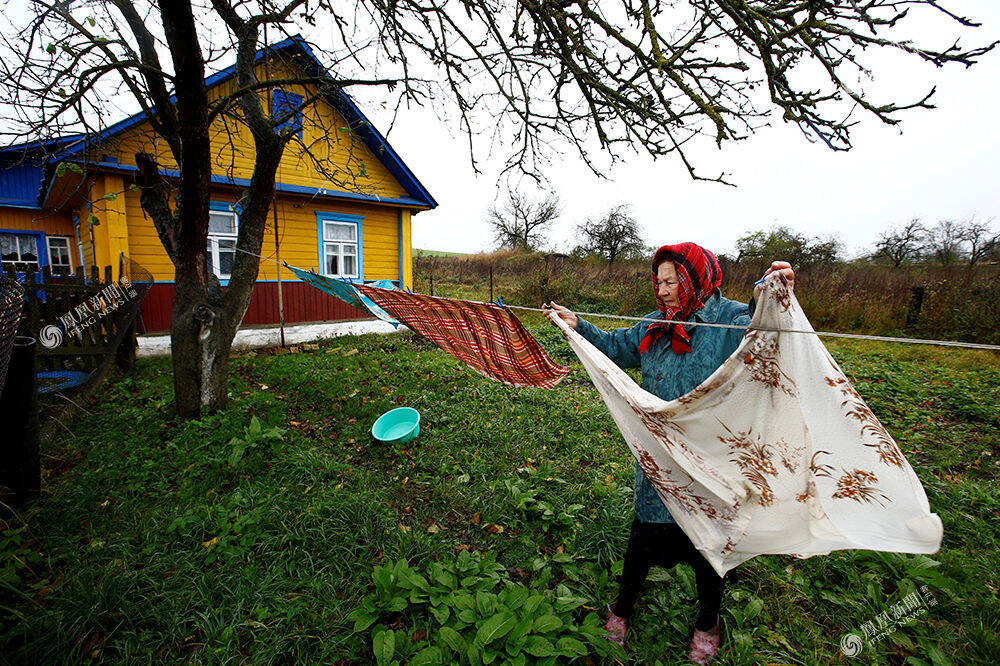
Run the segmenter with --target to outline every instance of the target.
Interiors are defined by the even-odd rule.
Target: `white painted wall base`
[[[409,329],[401,325],[398,329],[385,322],[376,320],[346,322],[293,324],[285,326],[285,340],[287,345],[339,337],[346,335],[359,335],[371,333],[385,334]],[[238,330],[233,343],[233,348],[252,348],[275,347],[280,345],[280,327],[275,326],[246,328]],[[138,336],[137,357],[142,358],[170,355],[170,338],[168,334],[156,335]]]

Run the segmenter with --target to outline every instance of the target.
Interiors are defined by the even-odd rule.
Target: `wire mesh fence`
[[[0,274],[0,392],[5,385],[7,370],[14,339],[17,334],[24,298],[24,290],[21,284]]]

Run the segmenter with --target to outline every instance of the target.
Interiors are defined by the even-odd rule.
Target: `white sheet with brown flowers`
[[[767,279],[748,334],[736,352],[695,390],[673,401],[664,401],[639,387],[626,373],[553,314],[549,314],[585,366],[642,469],[680,526],[720,575],[758,554],[783,554],[806,558],[844,548],[932,554],[941,546],[942,522],[930,509],[924,489],[899,448],[815,335],[751,330],[755,328],[813,330],[782,276],[775,272]]]

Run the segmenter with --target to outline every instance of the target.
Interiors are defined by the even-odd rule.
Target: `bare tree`
[[[993,226],[993,219],[982,222],[971,217],[968,221],[960,222],[957,234],[960,241],[967,245],[967,255],[969,266],[973,266],[978,262],[988,259],[1000,246],[1000,235]]]
[[[547,239],[546,235],[552,224],[562,212],[560,198],[554,193],[549,193],[541,199],[536,200],[511,189],[502,207],[492,206],[487,213],[487,222],[493,229],[496,242],[500,247],[532,251],[540,249]]]
[[[229,348],[259,270],[257,260],[280,157],[295,136],[286,123],[292,114],[308,109],[327,92],[376,85],[395,92],[395,103],[439,104],[439,111],[453,112],[467,136],[474,167],[479,138],[512,147],[504,166],[540,178],[557,147],[574,149],[594,171],[600,151],[614,159],[637,149],[656,157],[675,153],[693,177],[725,182],[725,174],[702,177],[687,151],[703,135],[716,143],[743,138],[776,114],[834,150],[848,149],[856,110],[893,125],[904,110],[929,107],[933,89],[903,101],[881,99],[848,81],[872,70],[866,58],[873,51],[897,51],[938,67],[953,63],[969,66],[995,46],[929,48],[906,38],[911,10],[917,5],[964,29],[979,24],[942,6],[942,0],[684,0],[666,3],[644,0],[599,3],[465,0],[461,3],[363,0],[348,7],[325,0],[213,0],[193,6],[190,0],[29,0],[34,15],[25,22],[9,11],[0,66],[0,108],[7,125],[2,133],[12,142],[77,133],[87,142],[124,113],[123,101],[146,113],[167,152],[135,154],[142,202],[175,269],[175,296],[171,329],[177,410],[188,416],[225,404]],[[232,277],[224,293],[205,267],[212,154],[210,136],[221,122],[223,132],[245,125],[252,136],[253,175],[242,196],[242,216]],[[268,28],[272,35],[323,34],[323,48],[310,44],[335,69],[333,79],[310,72],[260,79],[253,64]],[[205,84],[206,68],[235,59],[237,84],[222,99],[210,101]],[[273,87],[311,85],[298,108],[275,114],[261,101]],[[366,167],[357,161],[352,168],[331,171],[331,185],[350,184]],[[177,167],[176,179],[161,173],[166,157]],[[322,164],[313,144],[298,147]]]
[[[961,227],[960,223],[952,220],[942,220],[929,230],[928,237],[928,248],[935,259],[943,265],[950,265],[962,259],[962,248]]]
[[[227,400],[228,365],[232,341],[245,312],[258,275],[260,250],[274,192],[276,171],[287,144],[294,141],[333,185],[356,190],[363,189],[364,162],[348,156],[346,163],[333,163],[303,140],[290,119],[299,115],[307,122],[322,123],[322,114],[305,114],[317,101],[347,86],[394,84],[398,79],[332,79],[270,53],[261,79],[257,60],[263,32],[286,24],[306,0],[293,0],[276,9],[261,4],[253,14],[249,3],[215,0],[197,16],[189,2],[175,1],[146,5],[125,0],[99,0],[84,4],[33,0],[34,18],[16,34],[5,33],[8,49],[20,54],[20,60],[4,58],[0,88],[4,112],[15,139],[39,139],[32,146],[52,145],[45,140],[72,134],[84,150],[62,163],[63,152],[49,156],[58,163],[57,175],[67,167],[84,173],[78,162],[103,161],[102,152],[115,150],[114,140],[94,141],[116,119],[109,115],[126,95],[143,112],[155,135],[134,158],[138,169],[131,187],[139,189],[142,208],[150,218],[174,269],[174,299],[170,326],[176,410],[187,417],[224,406]],[[212,166],[232,170],[236,157],[249,148],[253,161],[252,177],[241,195],[237,247],[228,284],[224,291],[206,261]],[[235,58],[235,83],[218,99],[210,99],[206,82],[206,63],[227,57]],[[301,90],[298,104],[277,109],[271,101],[273,90]],[[219,23],[217,48],[202,26],[208,15]],[[212,150],[212,134],[227,136],[222,156]],[[247,128],[253,143],[245,148],[236,135],[240,126]],[[323,127],[320,135],[337,136],[337,127]],[[91,196],[86,179],[76,195]],[[168,176],[163,169],[178,168],[178,177]],[[105,199],[121,193],[105,193]]]
[[[641,235],[638,223],[632,215],[627,205],[617,205],[601,217],[587,219],[577,226],[579,241],[576,251],[581,254],[601,257],[608,261],[609,265],[620,259],[631,258],[645,253],[646,247]]]
[[[876,245],[875,257],[887,259],[896,268],[906,262],[918,259],[927,240],[928,232],[918,219],[914,219],[900,227],[884,232]]]

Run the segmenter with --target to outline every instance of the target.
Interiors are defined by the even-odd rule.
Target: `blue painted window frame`
[[[317,223],[318,263],[320,274],[329,277],[336,277],[356,283],[364,283],[363,256],[363,216],[316,211]],[[324,222],[352,223],[356,225],[357,255],[357,277],[328,276],[325,271],[326,266],[324,240]]]
[[[297,107],[302,104],[304,96],[299,94],[291,93],[282,90],[276,89],[272,90],[271,103],[271,111],[272,117],[278,117]],[[280,131],[291,127],[295,131],[300,139],[303,137],[303,122],[302,111],[300,108],[295,114],[275,128]]]
[[[238,205],[224,202],[210,201],[210,210],[224,212],[235,213],[236,217],[236,232],[238,237],[240,223],[241,211]],[[223,277],[215,273],[223,287],[228,284],[230,277]],[[206,264],[209,259],[208,249],[206,246]],[[209,239],[211,238],[212,234],[209,234]]]
[[[0,233],[4,234],[23,235],[35,236],[36,248],[36,255],[38,259],[38,265],[39,269],[49,264],[48,250],[45,233],[40,231],[34,231],[2,228]]]

